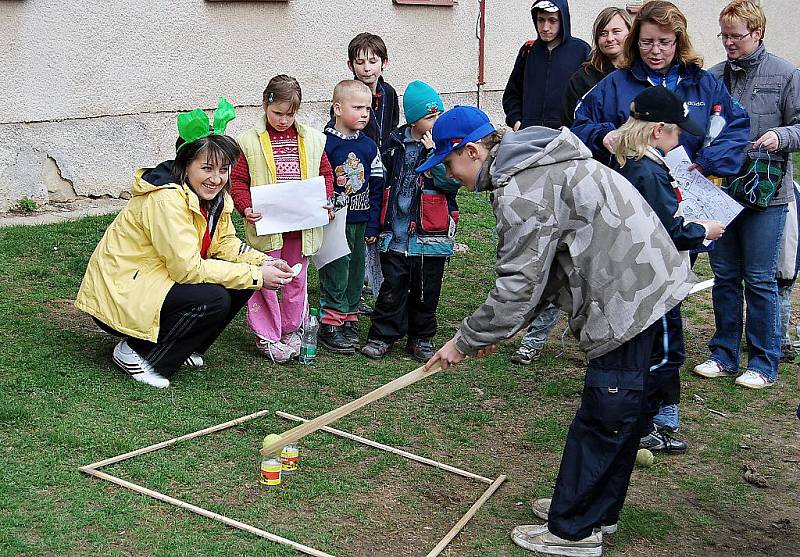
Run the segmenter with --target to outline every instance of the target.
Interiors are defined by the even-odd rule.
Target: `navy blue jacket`
[[[551,51],[543,41],[528,41],[520,49],[503,95],[503,105],[507,125],[511,127],[519,120],[522,128],[534,125],[555,128],[561,127],[561,111],[566,88],[571,76],[587,59],[591,49],[585,41],[571,36],[570,12],[567,0],[550,0],[560,9],[561,25],[561,43]]]
[[[700,247],[705,239],[705,227],[696,223],[686,223],[679,207],[678,194],[667,166],[662,160],[656,160],[655,155],[649,154],[640,159],[628,158],[625,165],[617,169],[639,192],[654,211],[674,242],[676,249],[680,251],[686,251]]]
[[[325,151],[333,171],[335,205],[348,204],[347,224],[367,223],[365,237],[377,236],[379,232],[379,217],[384,188],[384,178],[383,167],[377,146],[374,141],[362,132],[358,132],[353,136],[345,136],[333,128],[325,128],[326,140]]]
[[[728,123],[711,145],[701,150],[704,138],[685,133],[681,134],[680,142],[693,162],[699,164],[707,175],[732,176],[739,174],[742,167],[750,129],[750,120],[744,108],[730,96],[723,83],[709,73],[694,65],[680,66],[678,82],[674,90],[687,103],[690,117],[706,129],[715,103],[722,106],[722,115]],[[644,89],[652,85],[642,60],[637,60],[630,70],[620,69],[612,72],[583,97],[575,111],[575,120],[571,129],[590,149],[597,160],[611,166],[612,155],[603,146],[603,138],[610,132],[622,126],[628,120],[631,102]]]

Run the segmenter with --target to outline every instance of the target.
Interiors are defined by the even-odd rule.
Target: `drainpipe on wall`
[[[478,19],[476,23],[476,37],[478,41],[479,50],[478,55],[477,97],[477,107],[481,108],[481,98],[482,88],[485,84],[485,74],[484,70],[485,60],[485,26],[486,0],[479,0],[479,12]]]

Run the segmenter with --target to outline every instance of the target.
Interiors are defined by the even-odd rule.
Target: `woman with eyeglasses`
[[[752,145],[743,174],[752,166],[751,157],[756,157],[777,171],[772,188],[777,187],[771,200],[764,198],[758,209],[746,208],[733,222],[709,256],[716,283],[712,292],[716,330],[709,343],[710,358],[693,369],[697,375],[711,378],[738,375],[741,338],[743,323],[748,349],[746,370],[735,381],[737,385],[755,389],[771,386],[776,381],[780,358],[790,356],[782,351],[781,313],[779,306],[778,255],[789,205],[794,199],[792,179],[793,171],[790,153],[800,150],[800,72],[795,65],[768,52],[763,43],[766,17],[758,2],[751,0],[734,0],[721,11],[719,22],[721,31],[719,35],[727,54],[727,60],[711,68],[710,72],[722,80],[734,98],[743,105],[751,115],[749,135]],[[796,272],[793,258],[789,258],[790,264],[780,277],[787,280],[781,286],[786,292],[785,305],[788,314],[788,295]],[[786,253],[796,252],[796,240],[794,246],[783,246]],[[743,317],[743,293],[747,308],[746,322]],[[735,186],[728,191],[737,195]]]
[[[613,153],[618,130],[629,117],[631,101],[647,87],[660,85],[674,92],[684,100],[687,115],[706,130],[715,106],[728,123],[709,146],[703,147],[704,137],[682,132],[679,141],[699,171],[706,175],[729,176],[737,174],[742,166],[749,133],[749,118],[744,109],[731,98],[723,83],[702,68],[703,59],[694,49],[687,32],[687,21],[683,13],[670,1],[654,0],[645,4],[637,14],[625,43],[623,62],[619,64],[620,69],[611,73],[586,94],[577,107],[572,131],[590,148],[597,160],[614,167]],[[652,372],[648,389],[655,392],[648,398],[661,401],[652,425],[643,423],[641,446],[654,451],[677,454],[686,451],[687,443],[672,436],[680,425],[679,413],[680,387],[679,371],[685,360],[685,349],[681,334],[682,322],[679,309],[667,314],[672,334],[665,339],[667,355]]]
[[[615,132],[628,118],[632,101],[639,92],[652,85],[662,85],[680,95],[687,104],[689,115],[693,120],[706,127],[715,105],[720,105],[727,124],[710,146],[701,149],[704,138],[683,133],[680,142],[692,159],[696,168],[706,175],[731,176],[737,174],[742,165],[749,132],[749,119],[744,109],[732,100],[723,83],[702,68],[703,59],[694,49],[687,32],[687,20],[683,13],[670,1],[654,0],[645,4],[636,16],[624,46],[624,61],[619,64],[620,70],[613,72],[597,84],[580,102],[575,112],[575,120],[571,130],[588,146],[599,161],[613,166],[613,155]]]

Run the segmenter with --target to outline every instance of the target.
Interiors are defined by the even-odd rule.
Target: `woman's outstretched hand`
[[[290,266],[284,261],[280,259],[272,259],[262,262],[263,287],[271,290],[275,290],[281,287],[291,281],[294,275]]]

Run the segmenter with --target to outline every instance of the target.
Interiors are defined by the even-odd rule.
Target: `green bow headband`
[[[225,97],[220,97],[218,106],[214,113],[213,127],[210,125],[209,118],[203,110],[198,107],[190,112],[180,114],[177,119],[178,134],[185,142],[176,149],[176,152],[188,144],[199,139],[207,137],[213,134],[224,134],[229,122],[235,118],[235,109]]]

